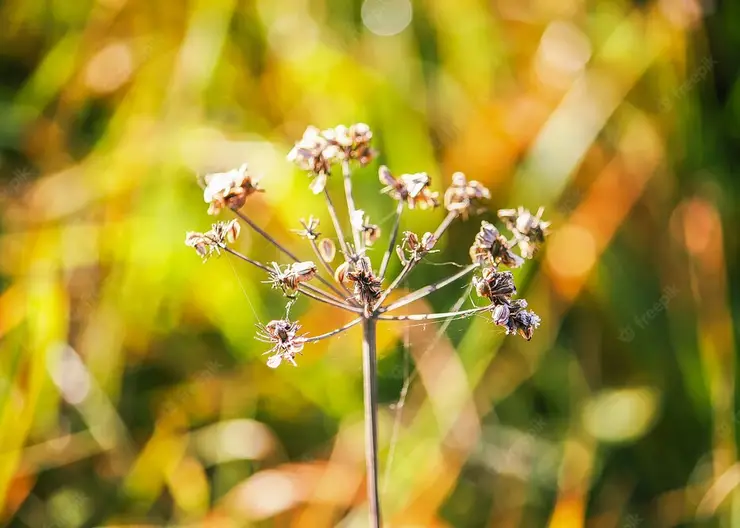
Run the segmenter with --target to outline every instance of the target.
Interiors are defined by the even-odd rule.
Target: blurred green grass
[[[72,3],[7,1],[0,4],[0,219],[0,492],[3,522],[14,526],[171,525],[362,526],[363,493],[361,376],[357,329],[307,349],[298,369],[267,369],[253,324],[282,315],[281,297],[261,282],[263,276],[223,256],[204,265],[182,243],[185,231],[209,227],[195,175],[249,163],[268,192],[248,204],[250,216],[297,252],[310,253],[291,233],[302,216],[325,215],[306,178],[283,159],[306,126],[368,121],[380,159],[354,175],[359,203],[388,233],[394,204],[378,194],[377,165],[386,163],[395,173],[427,171],[440,191],[458,169],[492,188],[491,208],[544,205],[555,232],[543,254],[516,278],[543,325],[530,343],[505,338],[486,320],[456,321],[425,355],[438,325],[384,325],[380,339],[382,468],[388,463],[397,400],[409,367],[419,368],[403,412],[383,500],[389,525],[602,527],[735,526],[738,522],[736,440],[737,198],[738,48],[738,6],[672,2],[515,3],[473,0],[413,2],[412,21],[404,28],[405,1],[230,1],[157,4],[131,0]],[[347,322],[341,314],[301,301],[293,309],[306,330],[315,335]],[[464,261],[479,218],[452,226],[437,262]],[[237,248],[262,261],[279,260],[275,250],[245,229]],[[402,229],[431,231],[443,215],[439,211],[405,214]],[[423,265],[407,280],[409,289],[432,283],[454,267]],[[413,308],[447,310],[464,291],[455,285]],[[653,308],[671,290],[664,308]]]

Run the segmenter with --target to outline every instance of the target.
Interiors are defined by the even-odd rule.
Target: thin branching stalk
[[[434,234],[432,246],[433,246],[438,242],[442,235],[447,229],[450,225],[460,214],[452,210],[443,220],[436,230]]]
[[[254,230],[280,251],[297,263],[301,260],[291,252],[258,226],[248,217],[243,213],[233,208],[234,213]],[[342,297],[342,293],[334,284],[319,275],[317,279],[332,290],[340,297]]]
[[[403,297],[390,305],[378,309],[378,313],[384,313],[392,311],[407,305],[428,295],[442,288],[475,270],[480,267],[479,264],[471,264],[453,275],[436,283],[429,285]]]
[[[378,475],[377,402],[376,322],[374,318],[363,318],[363,377],[365,441],[366,468],[367,474],[367,490],[370,526],[380,528],[381,524],[381,515],[379,498]]]
[[[325,260],[318,247],[314,239],[310,239],[309,241],[312,248],[317,258],[329,275],[333,278],[335,277],[335,271],[331,264]],[[347,300],[350,304],[354,305],[358,304],[349,290],[344,283],[338,282],[343,289],[347,296]],[[335,292],[336,290],[334,287],[333,289]],[[336,292],[340,295],[342,293]]]
[[[449,318],[466,317],[479,313],[492,310],[494,305],[485,306],[461,311],[441,313],[421,314],[417,314],[393,316],[389,316],[381,315],[377,316],[377,320],[390,321],[423,321]]]
[[[350,255],[340,222],[337,213],[327,189],[325,187],[324,192],[329,213],[342,251],[348,259]]]
[[[389,244],[383,258],[379,272],[379,276],[380,280],[383,280],[389,264],[392,253],[393,254],[399,230],[401,217],[404,206],[404,202],[400,201],[397,206],[394,224],[389,240]]]
[[[353,194],[351,176],[351,170],[349,160],[344,160],[342,163],[342,167],[345,195],[350,219],[354,219],[356,210],[355,206]],[[355,247],[360,255],[364,247],[364,241],[359,230],[353,225],[349,226],[351,227]]]
[[[237,251],[230,248],[223,244],[219,247],[228,253],[270,274],[273,270],[269,267],[244,255]]]
[[[353,327],[363,321],[364,318],[358,317],[341,327],[326,333],[314,336],[303,338],[303,343],[311,343],[323,340],[332,337]]]
[[[415,264],[417,260],[413,259],[407,262],[404,266],[399,274],[389,286],[381,295],[375,305],[375,310],[378,310],[382,305],[386,298],[395,290],[411,271]]]

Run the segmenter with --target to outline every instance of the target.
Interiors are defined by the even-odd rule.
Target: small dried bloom
[[[301,219],[300,222],[303,227],[303,230],[292,230],[296,233],[303,238],[310,240],[315,240],[319,237],[321,233],[317,231],[318,227],[320,223],[320,220],[310,215],[309,220]]]
[[[319,254],[324,261],[328,263],[332,262],[334,260],[336,253],[336,247],[333,241],[325,238],[320,241],[318,245]]]
[[[488,222],[483,221],[469,253],[473,263],[498,265],[502,264],[508,267],[513,268],[519,267],[523,263],[523,259],[512,252],[506,238],[500,234],[496,227]]]
[[[453,173],[451,185],[444,194],[444,204],[446,209],[451,212],[458,212],[466,220],[469,213],[480,214],[484,209],[479,202],[485,199],[490,199],[490,191],[478,181],[472,180],[468,181],[464,173],[460,172]]]
[[[304,347],[304,340],[302,336],[298,336],[297,334],[301,327],[297,322],[291,322],[287,319],[269,321],[268,325],[258,325],[257,339],[264,342],[273,344],[273,347],[264,354],[275,353],[267,360],[267,365],[272,368],[277,368],[284,359],[297,367],[295,356],[301,353]]]
[[[540,207],[536,215],[532,215],[529,210],[521,206],[516,209],[503,209],[498,211],[498,216],[512,232],[519,246],[522,257],[527,258],[532,258],[549,233],[550,222],[545,222],[541,220],[542,215],[544,211],[544,207]]]
[[[327,140],[316,127],[309,126],[306,130],[301,140],[295,144],[292,150],[288,154],[287,159],[296,164],[300,169],[313,173],[314,179],[310,186],[313,193],[318,194],[324,190],[326,183],[327,177],[330,172],[332,162],[337,159],[339,152],[338,147]]]
[[[355,210],[352,215],[351,222],[352,227],[363,235],[365,245],[370,246],[380,237],[381,231],[379,226],[370,223],[369,216],[365,215],[363,210]]]
[[[508,307],[508,318],[502,318],[503,313],[499,312],[499,319],[496,318],[496,308],[493,315],[495,324],[505,327],[507,335],[518,333],[524,338],[529,341],[533,337],[534,329],[538,328],[541,321],[539,316],[530,310],[526,310],[527,304],[526,300],[522,299],[518,299],[511,302]]]
[[[209,204],[208,214],[214,215],[218,213],[225,207],[237,210],[241,208],[251,194],[263,191],[258,186],[258,180],[254,177],[247,173],[248,165],[244,163],[240,168],[226,172],[207,174],[204,179],[206,185],[204,191],[204,201]]]
[[[505,305],[509,304],[512,295],[516,294],[516,288],[512,273],[509,271],[498,272],[495,268],[485,268],[482,272],[482,277],[473,277],[473,285],[476,291],[479,296],[488,298],[493,304],[500,305]]]
[[[214,253],[220,254],[220,248],[224,246],[228,243],[232,243],[238,238],[240,231],[240,225],[235,219],[228,222],[217,222],[213,224],[211,229],[205,233],[193,232],[187,232],[185,242],[186,246],[193,247],[204,262]]]
[[[287,266],[283,269],[275,262],[272,263],[274,271],[270,273],[270,280],[266,282],[272,283],[273,288],[280,288],[287,297],[293,298],[301,283],[309,281],[315,277],[317,273],[317,266],[311,261],[297,262]]]
[[[404,265],[411,261],[416,261],[420,260],[429,253],[437,251],[432,249],[435,242],[434,235],[428,231],[420,238],[414,233],[406,230],[403,235],[401,244],[396,248],[396,252],[399,258]]]
[[[394,199],[400,201],[405,201],[410,209],[414,209],[417,205],[422,209],[433,208],[439,206],[438,193],[429,191],[431,180],[427,173],[402,174],[399,178],[395,178],[386,166],[379,167],[379,179],[382,184],[387,185],[381,191],[381,193],[386,193]]]
[[[345,160],[357,160],[363,167],[372,161],[376,154],[370,147],[370,142],[372,138],[372,132],[367,124],[363,123],[357,123],[348,127],[341,125],[331,129],[324,130],[321,134],[330,144],[336,147],[339,153],[338,157]]]
[[[360,256],[354,262],[348,261],[342,267],[342,272],[338,267],[337,271],[340,281],[345,279],[354,284],[354,297],[365,307],[365,315],[368,316],[371,308],[375,302],[381,296],[381,281],[376,278],[372,270],[370,260],[365,256]]]

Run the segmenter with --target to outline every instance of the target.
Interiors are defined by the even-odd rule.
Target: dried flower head
[[[206,185],[204,191],[204,201],[209,204],[208,214],[214,215],[218,213],[225,207],[237,210],[241,208],[251,194],[263,191],[258,186],[258,180],[247,172],[248,167],[246,163],[237,169],[220,173],[212,173],[205,175],[204,180]]]
[[[190,247],[193,247],[204,262],[214,253],[220,254],[220,249],[228,243],[232,243],[238,238],[240,231],[240,225],[235,219],[228,222],[217,222],[213,224],[211,230],[204,233],[194,232],[186,232],[185,244]]]
[[[375,156],[375,152],[371,149],[370,144],[372,137],[372,132],[368,125],[364,123],[358,123],[347,127],[342,125],[329,129],[325,130],[320,134],[328,141],[330,145],[336,146],[339,153],[339,158],[347,160],[357,160],[363,167],[371,162]]]
[[[490,199],[490,191],[478,181],[472,180],[468,181],[464,173],[460,172],[453,173],[451,185],[444,194],[444,204],[446,209],[451,212],[458,212],[465,220],[470,213],[479,214],[485,210],[480,201]]]
[[[318,128],[309,125],[306,130],[301,140],[295,144],[292,150],[288,154],[287,159],[295,164],[303,170],[308,171],[314,176],[310,188],[314,194],[319,194],[324,190],[326,183],[327,177],[330,172],[332,162],[336,160],[339,155],[339,150],[337,146],[331,143],[323,136]]]
[[[497,266],[501,264],[511,268],[519,267],[523,263],[523,259],[512,252],[506,238],[500,234],[496,227],[488,222],[482,221],[480,229],[469,252],[472,262],[487,265],[492,265]]]
[[[526,300],[522,299],[513,300],[504,310],[497,306],[494,310],[493,315],[494,322],[500,326],[504,326],[507,335],[518,333],[524,338],[529,341],[532,337],[535,329],[538,328],[541,321],[539,316],[530,310],[526,310],[527,306]]]
[[[438,252],[432,249],[435,242],[433,233],[427,232],[420,238],[417,234],[409,231],[404,231],[401,244],[396,247],[396,252],[399,258],[404,265],[412,261],[419,261],[429,253]]]
[[[379,181],[386,186],[381,191],[381,193],[386,193],[394,199],[400,201],[405,201],[410,209],[414,209],[417,206],[422,209],[433,208],[439,206],[438,193],[429,191],[431,180],[427,173],[402,174],[399,178],[395,178],[386,166],[379,167]]]
[[[525,258],[532,258],[549,233],[550,222],[545,222],[541,220],[542,215],[544,211],[544,207],[540,207],[536,215],[532,215],[529,210],[521,206],[516,209],[503,209],[498,211],[498,216],[506,225],[508,229],[512,231],[520,249],[521,255]]]
[[[484,268],[481,277],[473,277],[473,285],[478,295],[489,299],[495,305],[509,304],[512,295],[516,294],[516,289],[512,273],[509,271],[498,272],[495,268]]]
[[[354,285],[354,296],[363,306],[365,310],[365,315],[368,316],[373,305],[380,297],[381,293],[381,281],[377,279],[373,273],[370,260],[365,256],[360,256],[353,261],[344,262],[347,264],[341,272],[336,271],[341,274],[340,281],[347,280]]]
[[[277,263],[273,262],[273,270],[270,274],[270,280],[266,281],[271,284],[275,288],[280,288],[288,298],[294,298],[296,292],[301,284],[309,281],[315,277],[317,273],[317,266],[311,261],[298,262],[288,265],[282,269]]]
[[[292,230],[296,233],[301,237],[310,240],[315,240],[319,237],[321,233],[317,230],[320,223],[320,220],[312,216],[310,216],[308,220],[300,219],[300,222],[303,227],[303,230]]]
[[[370,223],[369,216],[365,215],[363,210],[355,210],[351,217],[351,226],[362,234],[366,246],[372,246],[375,241],[381,236],[381,230],[379,226]]]
[[[296,367],[295,356],[301,353],[304,347],[304,341],[302,336],[298,336],[297,334],[301,327],[297,322],[291,322],[287,319],[269,321],[268,325],[258,325],[257,339],[264,342],[273,344],[273,347],[264,354],[275,353],[267,360],[267,365],[272,368],[277,368],[284,359]]]

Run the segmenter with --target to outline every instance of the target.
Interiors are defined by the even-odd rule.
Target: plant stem
[[[327,272],[329,273],[330,277],[334,278],[335,274],[335,271],[331,264],[324,259],[314,239],[310,239],[309,241],[315,254]],[[349,290],[346,285],[340,282],[340,286],[344,289],[345,293],[347,294],[349,303],[356,305],[357,303]],[[341,295],[341,292],[336,292],[340,295]],[[335,291],[337,289],[331,288]]]
[[[367,481],[367,490],[370,526],[374,528],[381,528],[381,515],[378,488],[378,450],[377,427],[377,392],[376,369],[376,320],[372,318],[363,318],[363,379],[365,426],[365,446]]]
[[[342,163],[342,168],[344,183],[344,187],[350,221],[353,238],[355,247],[358,253],[362,253],[364,240],[360,233],[361,232],[352,225],[352,221],[356,210],[353,196],[350,165],[348,160],[344,160]]]
[[[486,311],[491,311],[494,307],[493,303],[486,306],[460,311],[442,313],[420,314],[416,314],[396,316],[385,316],[381,315],[377,316],[377,320],[392,321],[420,321],[442,319],[456,317],[465,317]]]
[[[352,327],[363,321],[363,318],[359,317],[341,327],[326,333],[315,336],[305,338],[303,341],[305,343],[311,343],[319,341],[333,336],[347,330]]]
[[[468,274],[479,267],[479,264],[471,264],[460,271],[449,277],[436,283],[429,285],[403,297],[397,301],[389,305],[378,310],[379,313],[385,313],[399,308],[418,300]]]
[[[351,255],[348,249],[337,213],[327,189],[325,187],[324,194],[327,202],[327,206],[341,249],[345,256],[345,259],[349,259]]]
[[[381,295],[381,296],[375,304],[374,310],[378,310],[379,308],[388,296],[402,281],[408,274],[417,262],[416,258],[408,261],[399,274],[389,286]]]
[[[281,252],[296,262],[301,262],[301,260],[286,248],[276,241],[273,237],[263,230],[247,216],[241,212],[235,209],[231,209],[237,216],[251,227],[255,231],[263,237]],[[341,297],[342,293],[330,282],[318,275],[317,279],[332,290]]]
[[[451,210],[443,220],[435,232],[432,244],[431,243],[430,249],[433,247],[452,222],[454,219],[458,217],[459,213]]]
[[[399,230],[401,216],[404,206],[404,202],[399,201],[396,212],[394,226],[389,241],[389,245],[387,250],[383,257],[379,273],[379,279],[382,280],[385,276],[395,244]]]

